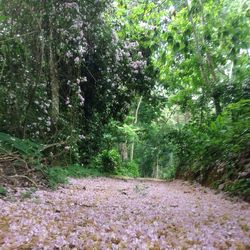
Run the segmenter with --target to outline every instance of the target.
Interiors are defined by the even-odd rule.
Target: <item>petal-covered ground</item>
[[[215,194],[210,190],[198,185],[193,186],[181,181],[165,182],[122,180],[103,178],[71,180],[69,184],[54,191],[39,190],[34,193],[27,199],[18,199],[14,201],[0,200],[0,249],[6,250],[11,249],[139,249],[210,249],[236,249],[241,250],[250,249],[250,209],[249,204],[242,202],[232,202],[223,198],[222,194]]]

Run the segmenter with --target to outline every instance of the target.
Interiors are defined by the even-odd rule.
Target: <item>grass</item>
[[[6,196],[7,192],[5,188],[2,186],[0,186],[0,196]]]
[[[26,199],[30,199],[32,196],[32,195],[36,190],[36,188],[30,188],[30,189],[25,191],[20,194],[22,200]]]
[[[112,174],[110,173],[104,173],[101,168],[87,168],[77,164],[69,166],[65,167],[48,167],[45,172],[45,173],[47,177],[48,183],[51,188],[56,188],[58,185],[67,183],[69,177],[76,178],[92,177],[107,176],[112,176]],[[139,177],[139,173],[137,168],[135,164],[131,164],[127,166],[123,166],[113,175],[118,176]]]
[[[86,168],[77,164],[65,167],[53,167],[47,168],[46,173],[49,185],[52,188],[54,188],[60,184],[63,184],[68,182],[68,178],[71,177],[75,178],[90,177],[94,177],[103,176],[103,172],[102,174],[98,169],[90,168]]]

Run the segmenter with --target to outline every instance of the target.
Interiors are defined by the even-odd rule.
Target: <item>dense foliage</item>
[[[102,125],[106,124],[111,118],[122,120],[136,92],[145,92],[148,86],[143,81],[144,60],[135,41],[119,39],[113,26],[107,16],[112,9],[110,1],[100,1],[94,4],[88,1],[24,1],[20,5],[19,1],[1,1],[1,91],[1,130],[23,138],[30,138],[49,143],[57,142],[64,146],[59,149],[72,161],[84,160],[97,151],[102,132]],[[59,150],[54,150],[54,155]]]
[[[145,1],[118,0],[101,1],[60,0],[37,1],[13,1],[1,0],[0,5],[0,126],[1,154],[17,150],[20,155],[27,154],[26,149],[32,148],[31,157],[23,158],[32,164],[47,166],[53,165],[64,166],[75,164],[86,164],[107,173],[134,176],[148,176],[168,178],[185,177],[222,189],[247,196],[250,190],[250,162],[249,141],[250,107],[249,44],[250,40],[249,19],[250,7],[247,1],[212,0],[160,1],[151,0]],[[58,169],[47,172],[52,176],[58,175]]]

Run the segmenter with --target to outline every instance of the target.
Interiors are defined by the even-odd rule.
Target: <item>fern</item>
[[[0,152],[4,153],[9,152],[17,152],[22,155],[27,156],[25,157],[40,158],[41,156],[41,150],[43,149],[43,145],[36,143],[26,139],[20,139],[16,137],[14,137],[8,134],[1,132],[0,133]]]

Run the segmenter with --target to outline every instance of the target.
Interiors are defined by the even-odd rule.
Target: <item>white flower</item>
[[[68,105],[70,104],[70,100],[68,96],[67,98],[65,104]]]
[[[75,63],[79,63],[80,62],[80,58],[78,57],[77,56],[74,60]]]
[[[69,58],[73,56],[71,52],[69,50],[66,54],[67,57]]]
[[[81,140],[86,138],[85,137],[84,135],[83,135],[79,135],[79,137]]]

